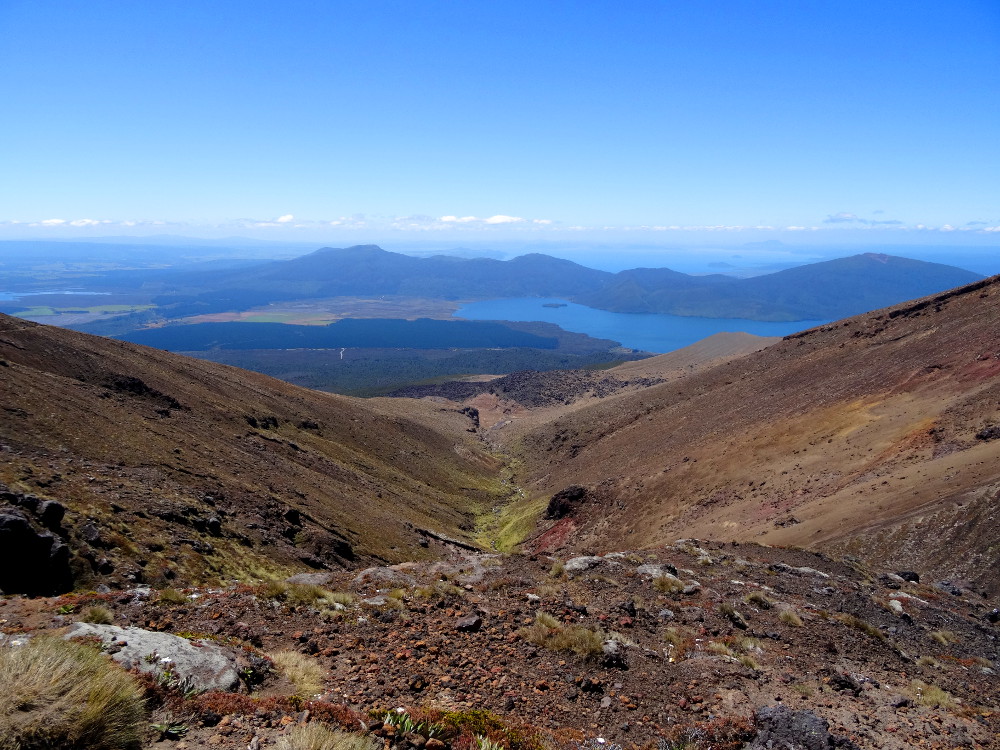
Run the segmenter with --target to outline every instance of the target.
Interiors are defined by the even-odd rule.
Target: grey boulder
[[[233,692],[239,688],[239,659],[234,651],[211,642],[197,639],[187,639],[167,633],[149,631],[134,627],[122,628],[117,626],[75,623],[65,631],[64,639],[80,637],[100,639],[106,652],[117,662],[127,669],[135,669],[152,674],[162,681],[185,690]]]

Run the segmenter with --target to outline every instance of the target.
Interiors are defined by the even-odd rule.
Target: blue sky
[[[0,238],[170,233],[197,236],[239,235],[293,241],[473,240],[543,238],[693,242],[723,235],[745,241],[813,234],[813,239],[942,237],[941,242],[995,242],[1000,236],[1000,7],[996,0],[906,1],[720,0],[657,2],[495,2],[457,1],[231,2],[2,0],[0,18]]]

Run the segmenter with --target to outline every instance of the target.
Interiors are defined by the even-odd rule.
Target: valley
[[[596,369],[537,368],[408,386],[382,398],[357,399],[312,390],[227,365],[5,316],[0,317],[0,642],[46,644],[46,633],[86,633],[126,660],[119,642],[157,637],[159,662],[130,661],[161,735],[145,732],[145,745],[262,747],[294,738],[318,722],[374,733],[390,750],[473,747],[488,737],[514,750],[575,747],[591,736],[625,746],[758,747],[777,736],[797,747],[817,736],[830,748],[995,747],[1000,608],[995,509],[1000,496],[1000,276],[779,338],[724,332],[684,348]],[[230,661],[235,682],[194,689],[181,656],[188,642]],[[550,351],[606,351],[610,343],[558,331]],[[544,337],[546,324],[511,324],[503,331]],[[402,732],[388,718],[398,705],[415,722]],[[219,350],[201,355],[262,357],[265,350]],[[308,357],[339,359],[339,351],[316,349]]]

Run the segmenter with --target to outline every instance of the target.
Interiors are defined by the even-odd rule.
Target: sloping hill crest
[[[994,592],[1000,588],[996,557],[1000,534],[992,520],[1000,497],[1000,279],[993,277],[958,289],[803,332],[750,356],[604,404],[596,404],[553,421],[525,437],[516,448],[524,463],[523,483],[533,497],[546,496],[572,485],[585,485],[588,499],[569,517],[554,522],[535,543],[539,549],[603,550],[663,544],[680,536],[799,545],[849,553],[942,576],[960,576]]]
[[[452,409],[410,401],[362,401],[303,389],[255,373],[0,315],[0,492],[0,511],[11,517],[13,526],[45,527],[71,549],[72,576],[78,582],[208,581],[226,578],[261,578],[280,570],[321,568],[371,560],[398,561],[433,556],[441,538],[467,538],[480,504],[493,499],[496,463],[465,430],[469,418]],[[47,520],[38,511],[52,500],[65,509]],[[26,566],[9,545],[3,564]],[[32,543],[18,547],[27,556]]]

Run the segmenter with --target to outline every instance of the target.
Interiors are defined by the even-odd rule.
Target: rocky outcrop
[[[0,507],[0,593],[9,594],[48,595],[63,593],[71,589],[73,584],[73,577],[70,564],[71,553],[69,547],[51,531],[39,529],[22,510],[9,507],[5,508]],[[55,516],[45,508],[42,517],[51,521]]]
[[[63,638],[99,638],[103,648],[117,662],[127,669],[135,669],[152,674],[161,682],[187,690],[208,691],[235,691],[239,688],[241,670],[255,671],[255,665],[245,662],[248,657],[240,657],[232,650],[211,642],[198,639],[187,639],[167,633],[150,631],[133,627],[123,628],[110,625],[98,625],[78,622],[69,627]]]
[[[589,494],[587,489],[579,485],[570,485],[552,496],[545,511],[544,518],[548,520],[558,520],[571,514],[588,499]]]
[[[842,748],[846,750],[859,750],[858,746],[847,738],[837,737],[829,733],[829,723],[809,710],[793,711],[781,705],[761,708],[756,715],[758,734],[752,743],[748,746],[748,750],[826,750],[834,748]]]

